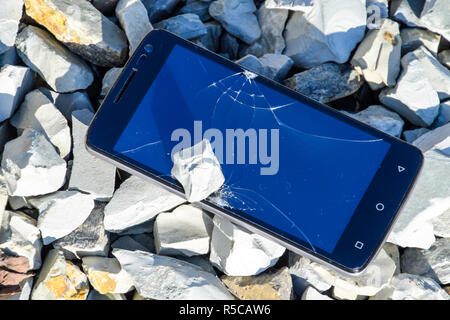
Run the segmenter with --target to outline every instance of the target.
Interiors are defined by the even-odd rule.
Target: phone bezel
[[[295,241],[279,232],[270,229],[270,225],[246,218],[241,214],[223,209],[205,200],[200,203],[206,209],[225,216],[253,231],[261,233],[281,243],[291,249],[330,266],[348,275],[360,274],[367,266],[381,248],[399,212],[401,206],[414,183],[422,164],[423,156],[419,149],[383,132],[369,126],[325,105],[321,104],[263,76],[259,76],[260,81],[298,100],[366,131],[391,143],[391,147],[346,228],[334,251],[330,254],[322,250],[314,252],[300,240]],[[175,44],[181,45],[193,51],[239,72],[246,69],[206,49],[202,48],[167,31],[156,29],[147,35],[130,59],[99,109],[91,123],[86,138],[86,143],[88,150],[128,171],[153,180],[179,194],[184,195],[182,188],[158,177],[158,175],[149,168],[114,152],[113,147],[129,118],[137,107]],[[364,243],[366,249],[362,251],[349,250],[349,241],[353,241],[349,235],[354,234],[357,228],[360,234],[372,234],[371,242]],[[382,202],[389,205],[389,212],[384,210],[381,218],[370,205],[373,199],[380,198],[381,186],[384,194],[389,196]],[[395,173],[397,163],[409,169],[394,180],[388,177]],[[132,72],[134,76],[132,94],[123,88]],[[127,98],[115,103],[115,98],[119,93]],[[146,44],[151,44],[153,48],[151,54],[145,51]],[[364,229],[364,223],[371,228]]]

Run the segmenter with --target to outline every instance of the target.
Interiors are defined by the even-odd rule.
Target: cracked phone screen
[[[332,253],[346,227],[390,147],[390,143],[291,97],[260,81],[260,77],[250,71],[233,69],[176,44],[114,146],[114,151],[122,156],[144,164],[170,183],[176,183],[170,175],[173,164],[170,152],[182,142],[193,146],[204,138],[209,139],[221,166],[225,181],[222,187],[208,198],[210,202],[243,218],[263,225],[276,233],[305,244],[304,246],[315,252],[317,248]],[[180,128],[185,135],[173,135]],[[236,133],[244,133],[244,139],[240,139]]]

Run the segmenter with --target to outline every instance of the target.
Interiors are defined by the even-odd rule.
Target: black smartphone
[[[193,145],[208,138],[220,163],[225,182],[219,190],[199,203],[206,210],[226,217],[235,223],[278,242],[287,248],[348,275],[360,275],[381,248],[420,169],[423,157],[419,149],[302,95],[164,30],[152,30],[130,59],[99,109],[88,130],[86,141],[88,150],[128,172],[157,182],[176,193],[184,195],[182,186],[171,176],[173,150],[180,147],[180,143]]]

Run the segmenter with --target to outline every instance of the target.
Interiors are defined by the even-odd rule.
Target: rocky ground
[[[450,23],[450,7],[447,0],[423,1],[391,0],[216,0],[7,0],[0,11],[0,134],[1,170],[0,201],[0,298],[5,299],[251,299],[449,299],[450,285]],[[129,175],[86,153],[83,140],[90,120],[129,56],[142,38],[153,27],[164,28],[350,115],[377,128],[414,144],[423,150],[425,159],[423,171],[387,243],[364,276],[356,280],[347,279],[272,242],[201,210],[156,185]]]

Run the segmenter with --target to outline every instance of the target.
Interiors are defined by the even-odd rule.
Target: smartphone
[[[86,144],[90,152],[133,174],[155,181],[183,197],[183,188],[171,175],[173,149],[180,149],[180,144],[193,145],[208,138],[220,164],[225,181],[221,188],[199,204],[206,210],[225,217],[237,224],[277,242],[289,249],[350,276],[360,274],[380,250],[421,167],[423,158],[419,149],[302,95],[164,30],[153,30],[146,37],[130,59],[94,117],[87,133]]]

